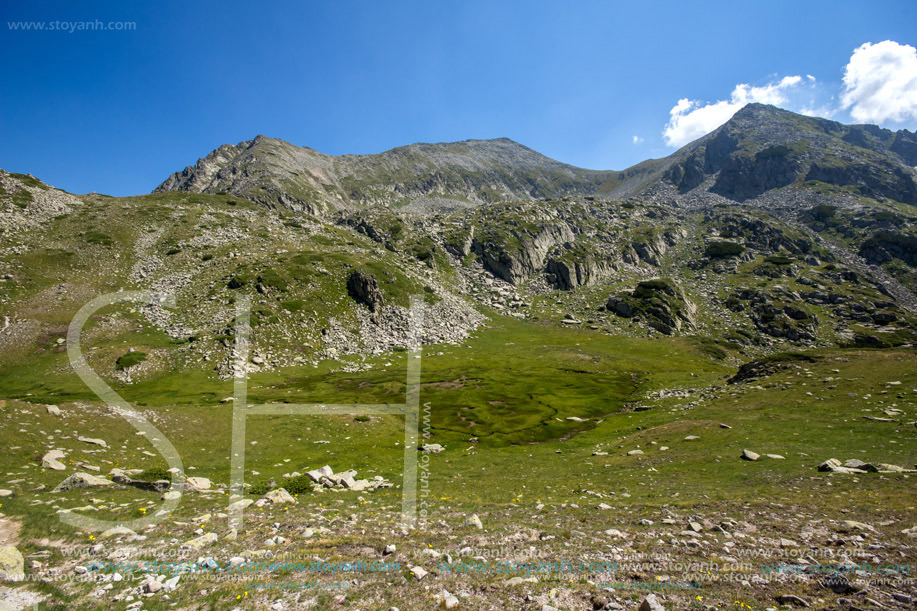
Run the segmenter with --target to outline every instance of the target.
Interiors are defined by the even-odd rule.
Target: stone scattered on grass
[[[10,545],[0,546],[0,578],[9,581],[21,581],[25,579],[24,568],[24,559],[21,553],[15,546]]]
[[[213,483],[208,478],[200,477],[188,477],[185,481],[185,490],[194,491],[202,491],[211,489]]]
[[[255,502],[254,500],[250,499],[243,499],[232,502],[228,507],[228,510],[231,512],[242,510]]]
[[[182,545],[183,548],[200,549],[218,540],[216,533],[209,532],[186,542]]]
[[[757,461],[760,459],[760,455],[748,449],[744,449],[742,453],[741,458],[748,461]]]
[[[665,609],[654,594],[648,594],[643,600],[639,608],[639,611],[665,611]]]
[[[77,489],[81,489],[93,487],[113,486],[113,482],[105,478],[81,472],[77,472],[64,480],[53,489],[52,492],[62,492]]]
[[[262,500],[269,503],[277,505],[297,504],[298,502],[285,488],[279,488],[278,489],[272,490],[265,494]],[[258,501],[259,504],[262,501]]]
[[[55,449],[47,452],[42,458],[42,467],[45,468],[61,471],[66,469],[66,466],[59,460],[64,458],[65,454],[60,450]]]
[[[326,465],[318,469],[312,470],[307,472],[306,475],[310,477],[316,483],[320,482],[323,477],[329,477],[334,474],[334,473],[331,467]]]
[[[809,607],[810,605],[807,601],[797,596],[788,594],[784,594],[776,597],[775,599],[778,603],[790,605],[798,607]]]
[[[107,442],[101,439],[95,438],[89,438],[81,436],[77,436],[77,440],[88,444],[97,445],[104,448],[107,448]]]
[[[916,470],[906,469],[897,465],[885,463],[869,463],[856,459],[850,459],[843,463],[836,459],[832,458],[825,461],[818,466],[818,471],[823,472],[846,474],[889,473],[911,473]]]

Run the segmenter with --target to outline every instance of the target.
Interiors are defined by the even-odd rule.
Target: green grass
[[[146,360],[148,354],[138,351],[128,352],[117,359],[116,364],[116,369],[123,370],[136,365]]]
[[[911,416],[917,408],[914,350],[824,350],[775,356],[782,368],[754,383],[723,385],[736,367],[705,356],[709,347],[687,339],[630,339],[497,317],[491,329],[461,346],[425,349],[420,402],[430,408],[430,441],[446,445],[446,452],[432,457],[429,482],[430,516],[455,526],[419,532],[415,543],[449,549],[465,515],[478,512],[492,537],[515,533],[540,503],[559,510],[539,519],[538,530],[575,546],[560,555],[579,549],[571,531],[586,531],[593,541],[609,526],[637,530],[641,517],[657,520],[660,512],[741,513],[780,503],[785,510],[867,520],[908,511],[916,499],[904,477],[836,478],[817,473],[815,466],[827,458],[855,458],[909,465],[917,448],[917,430],[863,419],[893,400]],[[286,510],[268,507],[249,517],[241,546],[259,546],[272,523],[315,524],[316,515],[354,514],[363,537],[334,534],[314,540],[296,540],[288,550],[350,561],[352,545],[380,545],[391,538],[374,527],[397,519],[400,489],[358,495],[312,494],[307,481],[282,475],[330,464],[335,470],[356,469],[360,477],[379,475],[400,483],[404,423],[399,417],[254,416],[248,419],[246,475],[253,495],[268,491],[271,481],[297,495],[299,504]],[[231,393],[231,384],[188,373],[166,375],[121,389],[128,401],[143,400],[161,430],[180,451],[187,474],[209,477],[217,484],[228,483],[232,408],[217,401]],[[66,475],[33,468],[43,435],[61,423],[38,403],[52,397],[10,400],[0,409],[20,422],[0,431],[0,443],[13,448],[0,459],[0,468],[26,479],[3,504],[3,511],[23,521],[22,539],[31,550],[44,537],[84,543],[86,536],[58,522],[53,507],[32,505],[34,484],[55,485]],[[405,353],[373,359],[373,370],[360,373],[335,372],[328,363],[317,371],[293,368],[251,376],[250,402],[318,401],[403,402]],[[69,428],[108,440],[110,449],[82,460],[126,468],[139,468],[158,480],[166,463],[121,420],[93,401],[60,401]],[[148,533],[149,556],[156,559],[155,542],[193,538],[194,517],[225,510],[226,496],[187,496],[176,514]],[[159,503],[157,494],[128,489],[55,494],[57,506],[84,506],[93,495],[104,505],[93,517],[113,519]],[[722,389],[688,407],[698,396],[649,400],[647,394],[664,388],[699,389],[712,386]],[[598,513],[584,489],[609,494],[615,513]],[[741,461],[742,449],[785,455],[786,460]],[[231,600],[240,593],[231,583],[215,586],[200,586]],[[782,522],[756,523],[761,532],[780,533]],[[384,598],[399,601],[410,590],[398,586]],[[225,524],[217,520],[205,528],[225,535]],[[400,550],[414,547],[414,537],[398,541]],[[201,587],[178,590],[179,601]],[[73,439],[58,442],[65,448],[79,449]],[[380,585],[370,579],[361,586],[371,591]],[[626,456],[631,448],[644,450],[643,456]],[[585,418],[587,422],[565,421],[569,415]],[[636,402],[651,409],[634,412]],[[481,421],[469,427],[470,414]]]
[[[85,241],[90,244],[108,246],[112,246],[114,242],[113,238],[109,235],[101,232],[93,231],[89,231],[84,236]]]
[[[149,482],[153,482],[161,480],[171,480],[172,474],[166,469],[159,467],[145,469],[141,472],[133,476],[133,479]]]

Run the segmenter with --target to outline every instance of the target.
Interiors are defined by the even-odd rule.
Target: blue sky
[[[273,2],[78,2],[6,3],[1,10],[2,89],[0,96],[0,168],[32,173],[53,185],[78,193],[93,191],[122,195],[148,192],[169,175],[224,143],[236,143],[261,133],[332,154],[378,152],[407,143],[509,137],[560,161],[596,169],[621,169],[647,158],[663,156],[747,99],[776,99],[784,106],[851,122],[852,116],[879,118],[887,127],[917,128],[917,77],[910,82],[912,46],[917,46],[917,4],[911,0],[875,3],[839,1],[730,2],[427,2]],[[13,30],[10,22],[81,22],[136,22],[135,29],[116,31]],[[843,105],[845,67],[862,44],[894,41],[895,46],[871,47],[860,54],[846,109]],[[901,62],[886,83],[876,83],[876,62]]]

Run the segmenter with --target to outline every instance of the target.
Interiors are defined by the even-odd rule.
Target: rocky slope
[[[213,193],[226,192],[266,204],[314,213],[371,206],[412,207],[417,210],[459,208],[508,199],[531,199],[569,194],[597,192],[610,173],[586,170],[555,161],[508,139],[478,140],[439,144],[417,144],[396,148],[377,155],[356,155],[330,156],[280,140],[259,136],[234,146],[224,145],[185,169],[172,175],[157,188],[155,192],[178,191]]]
[[[886,199],[909,204],[917,204],[917,179],[913,168],[917,165],[917,135],[906,130],[894,132],[869,125],[845,125],[829,120],[803,116],[766,105],[751,104],[742,109],[725,125],[674,154],[664,176],[684,194],[710,181],[709,190],[735,201],[746,201],[771,190],[792,185],[808,189],[847,193],[882,201]]]
[[[914,243],[917,238],[917,208],[912,203],[914,134],[807,118],[767,106],[751,105],[718,130],[666,158],[623,172],[594,172],[560,164],[509,140],[411,145],[377,155],[333,157],[264,137],[219,149],[164,182],[153,195],[128,198],[68,195],[23,175],[0,173],[5,248],[0,263],[3,326],[0,351],[9,356],[44,346],[91,296],[124,288],[174,292],[179,304],[171,312],[157,305],[139,308],[144,320],[171,340],[164,346],[146,346],[149,359],[124,372],[115,368],[116,350],[106,356],[112,377],[137,381],[139,372],[191,366],[228,377],[235,302],[243,295],[251,299],[257,331],[250,368],[263,370],[341,360],[344,368],[359,368],[365,356],[400,349],[407,341],[407,308],[412,294],[426,296],[428,343],[461,342],[490,316],[507,315],[539,325],[575,325],[614,335],[682,335],[696,337],[711,355],[740,359],[789,346],[901,345],[917,338]],[[109,321],[111,328],[135,324],[128,312]]]

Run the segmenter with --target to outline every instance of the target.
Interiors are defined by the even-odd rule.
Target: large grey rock
[[[15,546],[6,545],[0,547],[0,579],[11,581],[21,581],[25,579],[24,568],[24,559],[22,555]]]
[[[42,458],[42,467],[54,470],[65,470],[66,466],[59,460],[65,457],[64,453],[59,450],[49,450]]]
[[[742,453],[741,458],[748,461],[757,461],[760,459],[760,455],[754,452],[747,449],[744,449]]]
[[[863,461],[858,459],[850,459],[845,461],[843,466],[847,468],[857,469],[869,472],[876,472],[880,469],[874,465]]]
[[[639,608],[639,611],[665,611],[665,609],[654,594],[648,594],[643,600]]]
[[[633,307],[626,301],[620,297],[612,296],[606,303],[606,309],[620,317],[629,318],[634,315]]]
[[[839,460],[831,458],[827,460],[818,466],[818,471],[843,474],[861,474],[868,472],[862,469],[846,467]]]
[[[88,444],[97,445],[104,448],[107,448],[107,442],[101,439],[95,438],[89,438],[81,436],[77,436],[77,440]]]
[[[797,596],[788,594],[784,594],[776,597],[775,599],[778,603],[790,605],[800,607],[809,607],[810,605],[807,601]]]
[[[265,494],[263,498],[273,504],[278,504],[282,505],[289,504],[298,504],[297,500],[284,488],[278,488]]]
[[[208,478],[200,477],[188,477],[185,481],[185,490],[198,491],[209,490],[212,486],[212,482]]]
[[[81,489],[95,487],[104,487],[113,485],[113,482],[104,478],[81,472],[77,472],[64,480],[53,489],[52,492],[61,492],[76,489]]]
[[[185,542],[182,546],[183,548],[194,549],[200,549],[217,541],[219,537],[215,534],[217,533],[210,532]]]
[[[347,281],[347,290],[350,297],[356,301],[369,307],[371,311],[377,312],[382,308],[384,301],[382,293],[374,276],[358,269],[354,269]]]

